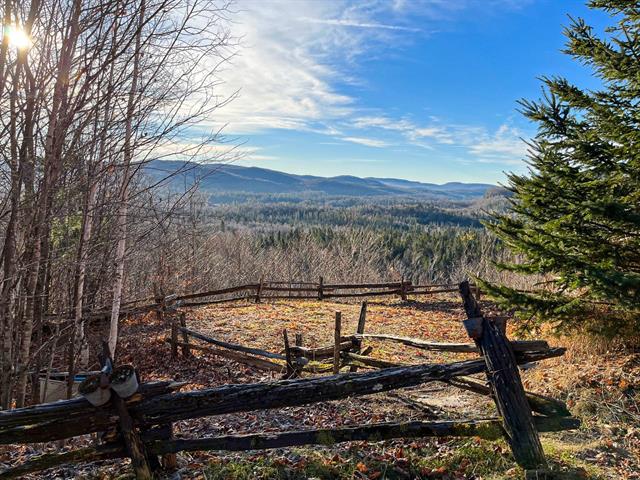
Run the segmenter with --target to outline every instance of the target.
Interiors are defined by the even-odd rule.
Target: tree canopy
[[[560,328],[585,326],[611,336],[632,332],[640,323],[640,138],[640,1],[594,0],[589,3],[590,8],[603,10],[611,15],[612,25],[604,32],[598,33],[582,19],[573,19],[564,32],[568,40],[564,52],[593,71],[600,80],[600,88],[586,91],[563,77],[543,77],[543,96],[537,101],[521,100],[522,113],[538,125],[538,133],[529,145],[529,172],[523,175],[509,174],[507,187],[513,192],[510,212],[495,215],[487,225],[517,254],[518,261],[500,266],[504,270],[541,277],[535,289],[524,292],[501,285],[485,283],[485,287],[504,306],[514,307],[519,317],[530,321],[550,321]]]

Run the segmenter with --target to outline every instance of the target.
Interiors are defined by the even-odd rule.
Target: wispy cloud
[[[476,0],[462,0],[454,2],[439,0],[415,0],[407,1],[369,0],[365,2],[345,0],[320,1],[312,0],[271,0],[267,1],[237,0],[238,13],[233,16],[232,32],[243,40],[237,54],[220,74],[224,84],[220,92],[221,96],[229,95],[238,90],[238,97],[216,113],[209,126],[227,125],[227,131],[234,133],[253,133],[271,129],[302,130],[315,128],[316,122],[331,122],[360,115],[359,110],[364,107],[352,94],[345,94],[336,86],[338,82],[359,83],[353,61],[381,50],[392,50],[415,40],[416,35],[429,35],[440,23],[442,19],[459,11],[481,8],[483,3]],[[496,6],[513,4],[513,0],[487,0]]]
[[[379,23],[361,22],[353,20],[343,19],[324,19],[304,17],[301,20],[312,23],[337,26],[371,29],[376,29],[391,30],[409,32],[420,32],[421,30],[417,28],[398,25],[394,25]]]
[[[483,162],[492,162],[513,165],[520,164],[527,152],[527,146],[522,138],[528,136],[522,131],[507,124],[502,124],[493,133],[485,127],[473,125],[445,124],[435,118],[428,125],[420,125],[405,118],[397,119],[382,115],[357,117],[351,124],[354,128],[370,131],[377,129],[397,132],[409,143],[415,146],[432,150],[435,144],[462,147],[471,155]]]
[[[469,151],[483,161],[493,161],[506,164],[517,165],[526,156],[528,147],[522,138],[525,135],[519,130],[504,124],[492,135],[487,135],[475,143],[469,146]]]
[[[221,96],[229,95],[238,90],[238,97],[218,111],[203,127],[217,128],[225,124],[227,133],[245,135],[268,132],[275,129],[316,133],[327,136],[329,141],[348,142],[373,148],[384,148],[405,145],[431,150],[438,146],[461,147],[482,161],[515,162],[524,156],[525,148],[518,138],[519,132],[507,126],[494,131],[482,126],[456,125],[427,118],[421,119],[382,114],[371,114],[373,109],[358,97],[355,89],[345,90],[339,86],[346,83],[359,84],[358,58],[367,58],[376,52],[397,49],[416,38],[432,35],[434,30],[441,27],[450,19],[463,13],[489,9],[520,8],[531,0],[368,0],[364,2],[348,0],[317,1],[313,0],[237,0],[238,13],[233,18],[232,31],[243,40],[237,54],[220,74],[224,84],[220,92]],[[244,159],[273,159],[261,153],[244,151]]]
[[[340,138],[345,141],[362,145],[370,147],[380,148],[389,146],[388,142],[382,140],[362,137],[351,137],[348,136]]]

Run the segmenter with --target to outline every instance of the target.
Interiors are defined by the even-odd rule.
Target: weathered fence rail
[[[322,278],[317,282],[301,282],[265,281],[193,293],[177,295],[161,298],[148,298],[123,302],[121,311],[121,315],[131,315],[143,313],[157,309],[160,303],[170,298],[169,303],[177,303],[182,307],[194,307],[247,300],[255,301],[285,299],[301,300],[305,299],[358,298],[388,296],[397,296],[404,300],[410,295],[427,295],[457,292],[457,286],[445,284],[423,285],[413,285],[410,281],[391,282],[345,283],[325,284]],[[85,314],[85,318],[91,320],[105,319],[110,318],[111,310],[106,308]],[[73,321],[72,312],[47,313],[46,317],[51,319]],[[472,286],[477,297],[479,293],[478,287]]]

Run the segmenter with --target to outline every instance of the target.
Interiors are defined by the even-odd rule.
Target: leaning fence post
[[[362,301],[361,308],[357,327],[356,334],[361,336],[364,332],[366,319],[367,307],[367,301]],[[362,339],[356,338],[354,340],[354,347],[355,353],[359,353],[361,349],[362,343]],[[350,372],[356,372],[358,367],[355,365],[350,366]]]
[[[341,312],[336,312],[335,317],[335,335],[334,354],[333,373],[335,374],[339,373],[340,365],[340,358],[341,336]]]
[[[514,353],[506,336],[499,325],[483,316],[479,306],[472,294],[467,280],[458,285],[468,319],[465,322],[465,328],[480,350],[487,366],[487,375],[498,411],[501,416],[505,432],[516,462],[525,469],[546,469],[547,464],[533,417],[519,373]]]

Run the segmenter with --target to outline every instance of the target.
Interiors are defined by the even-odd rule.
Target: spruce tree
[[[530,321],[550,321],[558,327],[575,329],[585,327],[610,335],[636,335],[640,320],[640,2],[632,0],[594,0],[588,3],[591,8],[603,10],[611,15],[612,26],[599,36],[583,19],[573,19],[564,32],[568,39],[564,52],[590,69],[600,80],[598,89],[589,92],[560,77],[543,78],[543,96],[538,101],[520,101],[522,113],[538,125],[537,135],[529,144],[529,171],[526,175],[509,174],[507,188],[513,193],[510,212],[493,216],[487,225],[515,254],[516,261],[498,266],[503,269],[541,277],[533,290],[521,291],[506,286],[482,282],[491,295],[504,306],[513,307],[520,318]]]

